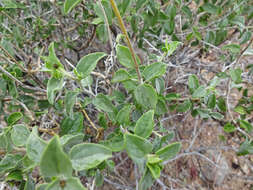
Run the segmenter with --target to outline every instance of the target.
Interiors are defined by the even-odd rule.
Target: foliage
[[[125,151],[137,167],[140,175],[139,190],[148,189],[159,176],[167,160],[174,159],[181,149],[181,142],[171,142],[173,134],[169,131],[163,131],[159,121],[169,112],[189,113],[194,117],[199,117],[204,120],[212,119],[221,123],[227,133],[239,132],[245,139],[238,151],[238,155],[252,154],[252,126],[248,118],[252,111],[253,96],[248,94],[248,89],[244,85],[243,71],[238,62],[243,54],[247,52],[252,42],[252,32],[246,23],[253,18],[252,2],[248,0],[210,1],[193,1],[197,8],[193,9],[189,6],[190,2],[177,0],[173,1],[137,0],[117,0],[115,5],[114,0],[85,1],[75,0],[37,2],[32,0],[28,3],[11,0],[0,1],[0,40],[0,69],[1,73],[0,86],[0,114],[6,125],[0,132],[0,149],[2,157],[0,163],[0,179],[18,182],[19,189],[71,189],[82,190],[86,189],[80,180],[81,176],[93,179],[97,186],[103,185],[103,174],[113,170],[114,164],[112,159],[116,153]],[[164,59],[176,55],[178,49],[185,44],[193,48],[198,45],[205,51],[213,47],[222,45],[221,54],[234,64],[212,78],[207,85],[202,84],[198,76],[191,74],[188,78],[188,95],[183,97],[175,92],[168,92],[165,88],[165,77],[168,65]],[[93,32],[101,42],[111,44],[111,52],[96,51],[80,57],[79,50],[87,48],[93,39],[89,39],[86,46],[81,47],[68,34],[54,38],[54,33],[68,33],[62,26],[58,28],[58,23],[69,20],[75,24],[76,35],[85,37],[87,28],[93,26]],[[228,104],[227,97],[221,95],[217,89],[222,80],[229,80],[228,89],[236,88],[243,94],[232,111]],[[151,42],[160,55],[152,54],[144,64],[128,39],[135,38],[139,48],[145,49],[144,40]],[[112,65],[114,71],[111,77],[101,75],[99,66],[104,60],[120,63],[116,66]],[[228,38],[229,27],[240,31],[239,44],[222,44]],[[111,91],[107,91],[102,88],[92,90],[95,84],[94,75],[101,78]],[[64,48],[77,53],[78,60],[74,62],[64,59]],[[36,184],[30,174],[38,167],[44,184]],[[57,124],[55,128],[42,127],[46,115]],[[111,30],[117,26],[124,34],[115,36],[115,44],[112,43]],[[39,12],[49,14],[51,8],[58,11],[52,18],[45,20]],[[27,48],[32,41],[36,48],[25,50],[32,56],[36,57],[37,64],[33,63],[35,59],[30,58],[21,50]],[[130,25],[127,32],[121,18],[125,18]],[[21,11],[25,15],[23,20],[14,21]],[[176,28],[177,14],[181,17],[182,24]],[[156,38],[166,33],[167,40]],[[32,10],[39,13],[35,16],[31,15]],[[233,118],[231,112],[236,113],[238,118]],[[44,40],[48,46],[44,53]],[[96,114],[90,112],[86,110],[96,110]],[[249,65],[250,75],[253,67]],[[16,52],[21,51],[22,56]]]

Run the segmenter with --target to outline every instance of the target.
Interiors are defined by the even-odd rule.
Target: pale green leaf
[[[64,13],[67,14],[76,6],[82,1],[80,0],[65,0],[64,7]]]
[[[64,84],[64,78],[60,78],[58,79],[54,77],[51,77],[48,82],[47,85],[47,93],[48,101],[50,104],[54,104],[54,100],[56,92],[61,90],[63,88]]]
[[[127,68],[135,68],[134,60],[133,60],[130,50],[125,46],[119,45],[119,43],[116,47],[116,50],[117,58],[119,61],[119,63]],[[139,59],[136,55],[137,63],[141,62],[140,61]]]
[[[45,149],[42,155],[40,163],[40,170],[41,174],[45,177],[51,177],[58,176],[71,177],[72,175],[72,167],[71,162],[67,155],[63,151],[59,141],[59,137],[58,136],[54,136],[50,141],[46,148]]]
[[[136,135],[140,136],[141,137],[146,138],[150,136],[152,132],[154,125],[154,110],[151,110],[145,113],[137,120],[134,131]]]
[[[37,133],[37,129],[38,128],[34,127],[32,132],[29,137],[27,141],[26,147],[28,158],[33,161],[37,163],[39,163],[43,152],[47,144],[46,142],[39,137],[38,137]]]
[[[180,151],[181,147],[181,143],[180,142],[177,142],[173,143],[162,148],[157,151],[156,153],[163,161],[174,158],[179,151]]]
[[[48,184],[46,189],[44,190],[88,190],[84,187],[83,186],[78,178],[70,177],[72,178],[62,179],[64,180],[57,179],[53,181],[49,184]]]
[[[95,98],[94,100],[93,98],[93,103],[97,108],[106,112],[114,112],[115,108],[111,101],[110,101],[108,97],[101,93],[102,94],[98,94]]]
[[[112,78],[111,82],[114,83],[118,82],[122,82],[130,79],[131,76],[130,75],[127,71],[123,69],[119,69],[114,75]]]
[[[143,74],[144,78],[148,81],[152,79],[163,75],[164,73],[165,75],[166,70],[166,66],[165,64],[160,62],[155,62],[157,63],[154,63],[150,65],[146,66],[143,72]]]
[[[29,130],[25,125],[21,124],[17,124],[13,126],[11,133],[11,138],[14,145],[19,146],[23,146],[25,145],[28,138],[30,134],[30,131]]]
[[[145,84],[141,84],[143,85],[139,85],[135,90],[134,93],[136,100],[140,105],[146,109],[155,109],[158,100],[157,99],[157,94],[153,87],[151,85]]]
[[[72,119],[74,118],[73,112],[73,108],[76,102],[76,98],[79,93],[78,91],[68,91],[65,96],[65,98],[64,103],[67,115]]]
[[[91,169],[96,167],[101,163],[111,157],[112,157],[112,151],[106,147],[102,145],[98,144],[88,143],[82,143],[84,144],[80,144],[73,146],[69,153],[72,164],[74,169],[78,171]]]
[[[95,68],[99,60],[108,55],[102,52],[94,52],[96,53],[91,53],[81,58],[81,59],[78,63],[76,67],[77,72],[84,78],[88,76]]]
[[[146,139],[142,137],[128,133],[127,132],[124,136],[125,142],[125,147],[128,154],[134,161],[138,163],[143,161],[144,159],[145,161],[145,156],[151,152],[152,150],[152,144]]]

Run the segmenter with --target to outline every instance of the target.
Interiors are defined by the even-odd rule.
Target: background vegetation
[[[252,120],[253,102],[252,80],[253,66],[253,2],[249,0],[170,0],[100,0],[96,1],[68,0],[63,1],[45,0],[0,0],[0,7],[0,173],[0,189],[48,190],[63,189],[69,190],[122,189],[253,189],[253,156]]]

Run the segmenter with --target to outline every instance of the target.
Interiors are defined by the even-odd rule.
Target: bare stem
[[[110,0],[113,10],[118,20],[121,30],[125,36],[128,47],[131,53],[131,55],[134,61],[135,67],[138,77],[139,82],[142,83],[142,80],[141,75],[137,61],[130,39],[126,30],[126,27],[125,26],[122,18],[116,4],[114,0]]]

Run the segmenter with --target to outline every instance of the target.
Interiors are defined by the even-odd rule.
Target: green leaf
[[[105,12],[108,22],[109,25],[113,24],[112,23],[112,19],[113,15],[111,6],[109,1],[105,0],[102,0],[101,3]],[[95,5],[94,3],[94,10],[97,16],[105,23],[106,23],[106,22],[103,11],[99,5],[98,1]]]
[[[2,160],[0,162],[0,173],[6,172],[8,170],[13,169],[17,166],[18,162],[22,159],[22,156],[17,154],[16,155],[12,154],[6,154]]]
[[[220,120],[224,118],[224,115],[223,115],[218,112],[212,112],[208,114],[215,119]]]
[[[78,134],[73,134],[75,135],[71,134],[65,135],[60,138],[60,142],[62,146],[64,151],[65,151],[67,154],[74,145],[82,143],[84,138],[84,134],[80,133]]]
[[[123,69],[119,69],[114,75],[112,78],[111,82],[113,83],[122,82],[130,79],[131,77],[129,73],[125,70]]]
[[[138,82],[136,81],[131,80],[127,80],[127,81],[122,82],[123,85],[126,90],[130,92],[131,91],[135,90],[137,88],[138,84]]]
[[[241,37],[240,40],[240,45],[243,44],[244,44],[249,41],[252,35],[252,32],[250,31],[245,31]]]
[[[160,78],[156,78],[155,81],[155,87],[158,94],[163,94],[163,93],[165,89],[165,82],[163,78],[161,76]]]
[[[240,127],[246,129],[246,130],[249,134],[251,132],[253,128],[251,124],[247,121],[243,120],[238,121],[240,122]]]
[[[158,100],[156,107],[155,114],[158,115],[162,115],[166,113],[167,113],[168,109],[167,111],[167,106],[165,100],[163,98],[159,97]]]
[[[142,137],[128,133],[127,132],[124,136],[125,142],[125,147],[128,154],[135,162],[140,163],[144,160],[145,160],[145,156],[151,152],[152,150],[152,145],[149,141]]]
[[[95,53],[91,53],[81,58],[81,59],[78,63],[76,67],[77,72],[84,78],[86,78],[95,68],[99,60],[108,55],[102,52],[97,52]]]
[[[98,170],[96,172],[95,179],[95,183],[97,187],[98,187],[102,186],[104,181],[104,177],[102,173]]]
[[[145,67],[145,68],[142,74],[143,74],[144,78],[148,81],[160,76],[163,76],[161,75],[165,74],[166,70],[166,66],[165,64],[160,62],[156,62],[156,63],[151,64]]]
[[[194,91],[192,95],[192,98],[201,98],[205,96],[207,92],[206,87],[204,86],[200,86],[195,90]]]
[[[134,61],[131,54],[130,49],[129,51],[128,47],[120,45],[119,43],[116,47],[116,50],[117,58],[119,61],[119,63],[127,68],[133,68],[134,70],[135,66]],[[140,61],[139,59],[136,55],[137,63],[141,62]]]
[[[180,96],[180,94],[174,93],[168,93],[165,97],[165,99],[169,102],[173,100],[175,100],[179,98]]]
[[[113,112],[115,111],[115,107],[114,106],[107,96],[105,96],[105,95],[101,93],[99,94],[94,98],[96,99],[93,99],[93,103],[96,107],[97,108],[106,112]]]
[[[78,171],[91,169],[96,167],[101,163],[111,157],[112,157],[112,151],[106,147],[102,145],[98,144],[88,143],[82,143],[84,144],[79,144],[74,146],[70,151],[69,155],[74,169]]]
[[[64,67],[63,66],[59,60],[56,55],[54,46],[54,42],[53,42],[51,43],[50,44],[48,50],[49,51],[49,55],[47,56],[43,56],[42,59],[44,60],[46,69],[45,67],[44,69],[43,67],[43,71],[47,71],[51,72],[52,76],[57,79],[62,78],[63,73],[62,72],[64,71]]]
[[[139,103],[143,108],[148,109],[155,109],[157,102],[157,94],[153,87],[151,85],[145,84],[141,84],[135,89],[134,93],[137,103]]]
[[[235,69],[230,69],[230,75],[233,81],[237,84],[241,83],[242,82],[241,73],[242,75],[242,70],[239,68]]]
[[[8,125],[12,125],[16,123],[18,121],[23,117],[23,114],[20,112],[15,112],[11,114],[7,119],[7,121]]]
[[[161,169],[162,169],[160,165],[158,164],[153,164],[147,163],[147,167],[148,167],[154,179],[158,179],[160,177]]]
[[[40,185],[36,186],[36,190],[46,190],[46,189],[48,186],[48,184],[46,183],[42,184],[38,184]]]
[[[191,94],[199,87],[199,83],[198,78],[196,75],[190,75],[188,79],[188,86]]]
[[[201,118],[206,119],[206,118],[210,118],[210,111],[208,109],[198,108],[196,109]]]
[[[27,151],[27,155],[29,159],[37,163],[39,163],[43,152],[47,144],[46,142],[39,137],[38,138],[37,131],[37,127],[34,127],[32,132],[27,140],[26,149]]]
[[[111,137],[109,137],[106,141],[102,142],[105,146],[109,147],[113,152],[118,152],[124,149],[124,138],[122,134],[112,134]]]
[[[228,50],[232,53],[240,53],[240,45],[236,44],[227,44],[229,45],[224,45],[222,48],[222,50]]]
[[[64,7],[64,13],[67,14],[76,6],[82,1],[80,0],[65,0]]]
[[[208,98],[207,105],[208,108],[213,109],[215,108],[216,102],[216,98],[215,94],[211,94]]]
[[[192,18],[192,13],[189,7],[185,5],[183,5],[181,9],[184,14],[188,16],[186,17],[190,19]]]
[[[48,185],[46,189],[47,190],[88,190],[84,187],[83,186],[78,178],[70,177],[72,178],[62,179],[64,180],[57,179],[53,181],[49,184]]]
[[[217,105],[220,111],[225,112],[227,111],[226,104],[226,103],[223,97],[219,97],[218,100]]]
[[[160,163],[163,161],[159,158],[159,156],[155,154],[148,154],[147,157],[147,163],[153,164]]]
[[[124,126],[129,124],[130,122],[130,115],[132,107],[131,105],[125,105],[118,113],[116,117],[116,121],[120,124],[122,124]]]
[[[201,41],[202,40],[202,36],[200,32],[199,33],[198,28],[194,26],[192,29],[193,33],[194,37],[195,36],[197,40]]]
[[[91,86],[93,82],[93,79],[91,75],[88,75],[87,77],[81,80],[81,84],[83,88],[88,87],[86,86]]]
[[[54,77],[52,77],[48,80],[47,87],[47,93],[48,101],[50,104],[54,104],[55,93],[58,91],[59,91],[63,88],[64,84],[64,78],[60,78],[58,79]]]
[[[148,138],[151,134],[153,130],[154,124],[154,110],[151,110],[147,112],[142,115],[137,121],[134,129],[134,133],[139,136],[144,138]]]
[[[225,124],[224,128],[223,128],[225,132],[230,133],[236,131],[236,127],[230,123],[229,122]]]
[[[78,112],[76,113],[74,113],[73,119],[69,118],[70,117],[65,117],[62,121],[60,125],[60,135],[70,134],[74,134],[77,133],[82,132],[83,128],[84,128],[83,123],[84,118],[82,113]]]
[[[138,189],[139,187],[139,190],[146,190],[151,187],[155,179],[153,178],[151,173],[149,169],[146,168],[146,169],[140,181],[139,185]]]
[[[213,4],[209,3],[205,3],[202,7],[204,11],[205,11],[211,14],[218,14],[219,12],[219,11],[218,7]]]
[[[22,181],[23,179],[22,171],[20,170],[13,170],[15,171],[11,171],[5,179],[7,181]]]
[[[30,131],[29,130],[25,125],[21,124],[17,124],[13,126],[11,134],[12,141],[14,145],[19,146],[23,146],[25,145],[28,138],[30,134]]]
[[[65,98],[64,103],[67,115],[72,119],[74,119],[73,109],[74,105],[76,102],[76,98],[79,93],[78,91],[68,91],[66,95],[65,94]]]
[[[29,175],[29,176],[25,184],[24,190],[35,190],[35,183],[32,177],[32,176]]]
[[[25,8],[25,6],[23,4],[19,3],[14,0],[2,0],[1,2],[3,6],[4,9],[12,9],[21,8]],[[2,8],[0,5],[0,10],[1,12],[1,8]]]
[[[240,30],[242,31],[245,27],[245,17],[243,16],[237,16],[233,17],[230,21],[230,23],[238,25]]]
[[[178,113],[179,112],[185,112],[189,110],[191,108],[192,104],[190,100],[188,99],[187,101],[186,99],[183,103],[178,105],[176,109]]]
[[[242,106],[238,106],[234,108],[234,111],[242,115],[247,114],[247,113],[244,107]]]
[[[46,148],[45,149],[42,155],[40,163],[40,170],[41,174],[45,177],[49,177],[60,176],[71,177],[72,175],[72,167],[71,162],[67,155],[64,153],[60,144],[59,138],[58,136],[54,136],[50,141]]]
[[[180,142],[176,142],[171,144],[170,144],[158,150],[156,153],[163,161],[174,158],[179,151],[180,151],[181,147],[181,143]]]
[[[240,146],[240,147],[237,153],[238,156],[244,156],[242,155],[252,154],[253,152],[253,142],[246,139]]]

